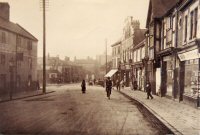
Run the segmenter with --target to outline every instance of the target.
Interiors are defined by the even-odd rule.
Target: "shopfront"
[[[199,97],[200,82],[200,78],[199,65],[200,64],[199,61],[200,56],[197,49],[194,50],[182,53],[179,53],[178,55],[181,62],[184,63],[184,73],[183,94],[183,101],[186,100],[190,101],[191,102],[195,103],[196,106],[197,102],[197,98]]]
[[[144,90],[144,68],[140,67],[139,67],[135,69],[136,78],[138,89],[139,90],[145,91]]]
[[[162,72],[166,72],[166,78],[165,82],[166,80],[166,85],[164,86],[166,86],[165,90],[166,88],[166,92],[165,96],[173,97],[173,75],[174,77],[173,73],[173,69],[174,65],[173,60],[173,56],[167,56],[163,57],[163,62],[165,66],[163,66],[162,70],[166,70]]]

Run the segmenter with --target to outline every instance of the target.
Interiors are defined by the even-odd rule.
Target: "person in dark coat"
[[[85,80],[83,80],[81,85],[82,89],[82,93],[85,93],[86,91],[86,85]]]
[[[118,80],[117,79],[116,84],[117,91],[120,91],[120,81]]]
[[[112,82],[109,76],[106,82],[106,86],[107,96],[109,100],[110,98],[112,87]]]
[[[151,86],[150,82],[147,82],[146,86],[147,98],[148,100],[150,95],[151,99],[153,99],[153,96],[151,94]]]

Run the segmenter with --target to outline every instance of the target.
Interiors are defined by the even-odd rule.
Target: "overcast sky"
[[[88,56],[94,57],[98,54],[103,54],[105,51],[105,40],[107,37],[108,45],[108,50],[111,55],[111,50],[110,45],[117,41],[121,38],[124,21],[127,16],[133,16],[133,19],[139,20],[141,24],[141,28],[145,28],[146,19],[148,7],[149,0],[49,0],[49,5],[47,11],[47,38],[47,53],[49,52],[53,56],[59,55],[62,59],[64,56],[68,56],[73,59],[75,55],[78,58],[85,58]],[[10,20],[15,23],[18,23],[31,33],[39,40],[38,45],[38,56],[42,56],[42,38],[42,10],[40,7],[40,0],[0,0],[2,2],[9,2],[10,6]]]

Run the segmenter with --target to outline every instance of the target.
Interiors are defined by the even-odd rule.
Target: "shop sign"
[[[130,69],[130,65],[125,65],[125,67],[126,69]]]
[[[165,56],[167,57],[163,57],[163,61],[172,61],[172,56]]]
[[[125,65],[121,65],[121,70],[125,70]]]
[[[198,49],[197,49],[183,53],[178,54],[180,61],[184,61],[189,60],[200,58],[200,54],[198,53]]]

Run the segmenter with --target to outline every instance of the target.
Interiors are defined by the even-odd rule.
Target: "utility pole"
[[[49,0],[45,1],[47,0],[42,0],[42,4],[43,14],[43,94],[47,93],[46,92],[46,2]]]
[[[107,39],[105,39],[105,47],[106,53],[105,51],[106,59],[106,75],[107,73]]]

